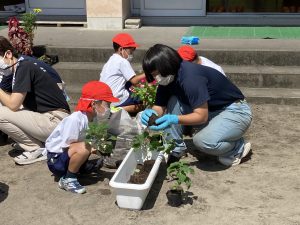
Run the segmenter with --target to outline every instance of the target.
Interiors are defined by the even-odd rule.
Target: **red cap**
[[[91,103],[96,100],[101,100],[109,102],[119,102],[119,99],[114,97],[111,88],[106,84],[102,82],[98,81],[90,81],[83,86],[81,96],[76,107],[76,111],[92,112],[92,108]]]
[[[121,33],[117,34],[117,35],[113,37],[112,41],[118,44],[122,47],[124,48],[131,47],[139,47],[138,43],[137,45],[136,43],[131,35],[126,33]]]
[[[192,46],[184,45],[186,46],[181,46],[177,51],[182,59],[188,61],[193,61],[195,58],[197,54],[194,48],[190,47]]]

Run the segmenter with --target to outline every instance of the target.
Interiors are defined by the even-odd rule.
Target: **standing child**
[[[104,66],[100,75],[100,80],[110,86],[115,97],[119,98],[120,102],[116,104],[113,104],[114,106],[121,107],[130,113],[135,113],[141,111],[143,108],[142,102],[137,99],[131,97],[131,93],[128,88],[132,85],[136,85],[139,81],[145,78],[145,74],[136,75],[130,63],[133,58],[133,53],[138,46],[135,42],[131,35],[124,33],[119,33],[112,39],[115,52],[109,59]]]
[[[87,160],[91,154],[92,148],[85,144],[85,132],[88,127],[88,123],[92,121],[100,121],[107,120],[110,114],[110,110],[109,107],[111,102],[118,102],[119,100],[113,96],[111,89],[105,83],[97,81],[90,81],[83,86],[81,96],[76,107],[76,111],[64,119],[62,121],[55,129],[46,141],[46,145],[48,164],[49,169],[52,173],[60,178],[58,185],[62,189],[75,193],[79,193],[81,194],[86,192],[85,188],[77,181],[77,174],[80,168]]]

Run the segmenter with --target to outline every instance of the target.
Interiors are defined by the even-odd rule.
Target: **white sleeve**
[[[135,77],[135,73],[132,67],[129,62],[126,59],[122,61],[120,65],[120,70],[123,75],[128,82],[134,75]]]
[[[66,121],[66,122],[63,127],[61,134],[62,140],[62,147],[69,147],[70,144],[79,140],[80,135],[82,131],[81,123],[79,119],[75,119],[77,120]]]
[[[62,152],[62,149],[65,148],[69,147],[71,143],[81,141],[85,140],[84,139],[86,127],[86,123],[84,119],[85,118],[79,117],[73,113],[69,116],[63,119],[54,130],[47,139],[45,143],[45,148],[46,146],[47,151],[57,153]]]
[[[219,66],[219,70],[225,77],[226,75],[221,66]]]

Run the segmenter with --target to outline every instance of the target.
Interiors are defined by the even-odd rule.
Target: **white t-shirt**
[[[201,65],[205,66],[210,67],[217,70],[223,74],[225,76],[226,76],[225,73],[222,68],[210,60],[202,56],[199,56],[199,57],[201,61]]]
[[[121,100],[117,103],[113,103],[111,104],[116,106],[121,104],[126,101],[129,96],[129,92],[125,89],[125,86],[126,82],[130,80],[135,74],[135,73],[128,60],[125,59],[118,54],[117,55],[116,53],[112,55],[104,66],[101,73],[100,74],[100,81],[106,83],[112,90],[114,97],[118,98]]]
[[[48,152],[55,153],[61,153],[63,152],[63,148],[65,148],[69,147],[71,143],[76,142],[84,141],[85,137],[85,132],[88,127],[88,119],[86,113],[79,111],[73,113],[69,116],[63,119],[54,130],[47,139],[45,143],[45,147]]]

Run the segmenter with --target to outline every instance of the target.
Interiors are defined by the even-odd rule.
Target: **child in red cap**
[[[100,75],[100,80],[110,86],[113,92],[114,96],[120,99],[120,102],[111,105],[118,107],[121,107],[130,113],[136,113],[142,110],[143,108],[142,102],[138,99],[131,97],[131,93],[129,89],[130,85],[135,85],[141,80],[145,78],[144,74],[137,75],[133,69],[130,63],[133,58],[133,53],[138,46],[132,37],[132,36],[126,33],[120,33],[112,38],[113,46],[115,52],[109,59],[104,66]]]
[[[83,86],[81,96],[76,107],[76,111],[69,116],[63,119],[59,125],[53,131],[46,141],[45,146],[47,151],[48,167],[51,172],[60,178],[58,185],[62,189],[75,193],[79,193],[81,194],[86,192],[85,187],[79,184],[77,178],[77,174],[80,168],[88,159],[91,153],[91,147],[85,145],[85,131],[88,127],[88,123],[92,121],[100,121],[107,120],[110,114],[110,108],[109,110],[110,103],[119,101],[120,100],[114,97],[109,86],[102,82],[96,81],[90,81]]]
[[[225,76],[226,76],[222,68],[218,65],[212,61],[202,56],[198,56],[197,51],[196,53],[195,49],[188,45],[183,45],[185,46],[181,46],[177,51],[181,58],[184,60],[188,61],[205,66],[207,66],[217,70]]]

